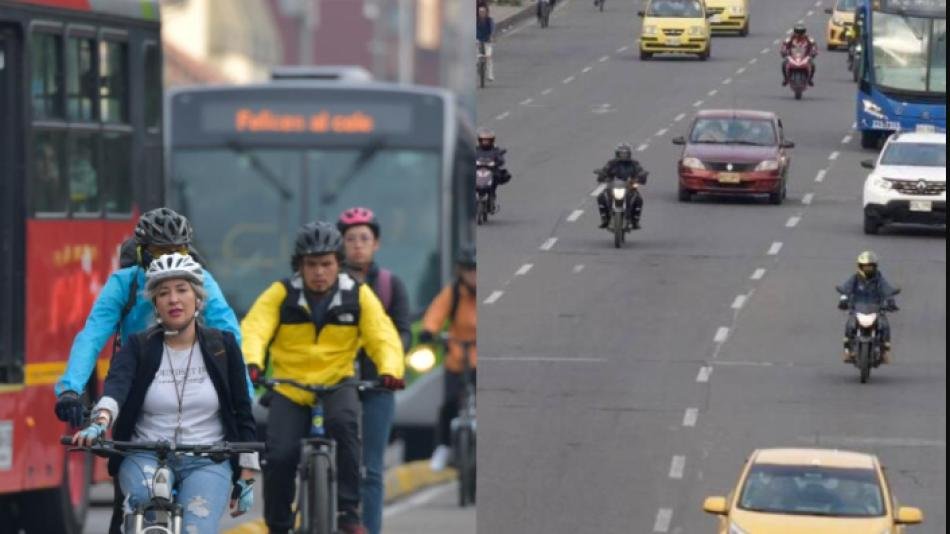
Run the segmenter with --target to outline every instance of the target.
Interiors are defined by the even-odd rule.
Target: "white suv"
[[[946,226],[946,133],[894,133],[886,142],[877,161],[867,160],[861,162],[862,166],[872,170],[865,183],[863,195],[864,217],[864,231],[868,234],[876,234],[883,225],[895,222]]]

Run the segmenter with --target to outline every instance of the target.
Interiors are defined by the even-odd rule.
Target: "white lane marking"
[[[709,91],[708,91],[707,95],[711,97],[717,94],[718,93],[718,89],[713,89]]]
[[[731,83],[732,82],[732,78],[730,77],[731,78],[727,78],[722,81],[722,85],[727,85]]]
[[[748,63],[751,65],[756,63],[758,58],[754,57],[750,59]]]
[[[702,366],[699,371],[696,378],[696,382],[700,383],[704,383],[708,382],[713,368],[710,366]]]
[[[627,50],[628,48],[628,46],[622,46],[616,50],[616,53],[621,53]]]
[[[565,219],[569,222],[574,222],[583,214],[583,210],[579,209],[572,211],[572,213]]]
[[[558,238],[554,237],[548,239],[541,245],[540,249],[546,251],[551,250],[556,242],[557,242]]]
[[[815,13],[814,12],[813,10],[809,10],[806,12],[806,16],[811,16]]]
[[[702,100],[697,100],[693,104],[692,103],[693,107],[698,107],[702,106],[704,101]]]
[[[721,361],[711,362],[715,365],[720,366],[747,367],[770,367],[776,365],[772,362],[765,362],[743,361],[734,361],[727,360]],[[791,367],[793,364],[786,364],[786,366]]]
[[[773,242],[770,247],[768,251],[768,255],[777,255],[781,249],[784,243],[780,242]]]
[[[534,264],[528,263],[527,263],[523,265],[516,271],[516,275],[521,276],[525,275],[532,269],[533,265]]]
[[[527,105],[532,103],[533,102],[533,98],[527,98],[519,103],[521,104],[519,105]]]
[[[823,1],[819,0],[815,3],[815,7],[820,7],[822,3],[822,2]]]
[[[810,205],[811,204],[814,197],[814,193],[808,193],[803,196],[802,200],[802,204],[806,205]]]
[[[592,69],[592,67],[588,66],[584,68],[583,68],[581,72],[583,73],[587,73],[591,71]]]
[[[673,509],[667,508],[660,508],[657,513],[656,519],[655,520],[653,532],[662,533],[668,532],[672,518]]]
[[[770,48],[764,48],[759,52],[764,55],[764,54],[768,54],[770,52]]]
[[[606,55],[601,57],[598,60],[598,62],[604,62],[608,61],[609,58],[610,57]]]
[[[732,303],[731,308],[737,310],[741,309],[744,305],[747,299],[747,295],[737,295]]]
[[[682,424],[685,427],[694,427],[697,421],[698,417],[698,408],[687,408],[685,411]]]
[[[541,95],[545,96],[551,93],[554,90],[551,88],[547,88],[541,92]]]
[[[600,195],[602,193],[606,186],[606,184],[599,184],[590,194],[591,197],[596,197]]]
[[[647,143],[642,143],[644,144],[639,145],[636,150],[639,152],[642,152],[646,150],[649,146]]]
[[[492,304],[499,300],[503,296],[504,292],[499,290],[495,290],[482,302],[485,304]]]
[[[385,506],[383,513],[383,518],[389,518],[426,504],[441,495],[450,491],[455,492],[458,484],[456,480],[453,482],[436,486],[422,491],[394,504]]]
[[[564,84],[568,84],[574,81],[575,77],[574,76],[570,76],[561,81]]]
[[[815,178],[815,182],[822,183],[827,173],[827,169],[823,169],[818,171]]]
[[[736,74],[739,75],[743,74],[745,72],[746,68],[745,67],[741,67],[736,70]]]
[[[685,467],[685,456],[679,455],[675,455],[672,457],[669,474],[669,478],[674,479],[682,479]]]
[[[840,154],[840,152],[838,151],[834,151],[830,153],[828,159],[834,161],[832,160],[836,160]]]
[[[719,327],[714,337],[714,342],[720,344],[724,343],[728,339],[729,331],[729,327]]]
[[[510,114],[510,112],[506,111],[500,114],[495,117],[496,120],[502,120],[509,116]]]
[[[496,362],[512,362],[516,363],[551,362],[578,363],[602,363],[608,361],[604,358],[588,358],[566,357],[562,358],[554,357],[533,357],[529,356],[523,357],[493,357],[485,356],[484,358],[480,357],[479,360],[486,360]]]
[[[804,24],[804,19],[799,19],[797,22],[797,24]]]
[[[674,122],[678,122],[682,120],[682,119],[686,117],[686,114],[684,113],[680,113],[674,118]]]
[[[848,134],[843,137],[841,141],[842,144],[848,144],[850,143],[852,139],[852,135],[850,134]]]
[[[761,280],[764,276],[766,272],[766,269],[762,268],[757,268],[753,273],[750,278],[753,280]]]
[[[578,264],[573,267],[572,270],[573,273],[576,274],[580,273],[584,268],[585,266],[582,264]]]
[[[827,436],[823,435],[818,438],[819,444],[825,444],[868,447],[925,447],[946,448],[946,440],[894,437],[862,437],[840,436]],[[799,436],[796,440],[804,442],[815,442],[815,436]]]
[[[773,44],[777,44],[776,45],[780,43],[781,41],[781,39],[775,39],[773,42]]]
[[[792,216],[787,221],[785,226],[788,228],[792,228],[796,226],[800,222],[801,218],[800,216]]]
[[[668,129],[667,128],[663,128],[663,129],[658,130],[655,135],[658,137],[662,137],[664,135],[668,132]]]

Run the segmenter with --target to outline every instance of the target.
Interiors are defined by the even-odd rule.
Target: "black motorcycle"
[[[849,316],[853,316],[856,324],[856,331],[849,350],[854,356],[853,363],[859,370],[861,383],[866,383],[870,376],[871,369],[881,365],[884,348],[884,341],[880,327],[881,319],[885,312],[896,311],[896,306],[879,302],[871,302],[863,301],[851,302],[843,297],[838,306],[848,312]],[[886,301],[900,293],[900,289],[895,289],[892,294],[887,296]],[[841,288],[836,288],[841,294],[846,295]]]
[[[646,181],[647,173],[643,172],[638,178],[614,177],[610,182],[607,189],[610,209],[609,216],[609,222],[606,229],[613,234],[615,248],[620,248],[626,239],[626,234],[633,230],[633,226],[629,216],[630,209],[637,196],[640,195],[639,186]],[[594,170],[595,174],[602,178],[601,170]]]

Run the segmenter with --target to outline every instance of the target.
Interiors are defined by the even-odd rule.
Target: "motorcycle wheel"
[[[599,9],[602,13],[604,10],[604,8],[605,0],[600,0],[599,5]]]
[[[612,226],[614,233],[614,244],[615,248],[620,248],[623,240],[623,221],[619,214],[614,214],[612,218]]]
[[[869,380],[871,364],[870,344],[864,343],[859,346],[857,358],[857,362],[860,372],[860,382],[865,384]]]

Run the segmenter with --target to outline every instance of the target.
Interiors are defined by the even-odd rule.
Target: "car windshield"
[[[656,0],[651,2],[647,11],[647,16],[655,17],[676,18],[699,18],[703,17],[702,3],[698,0]]]
[[[786,514],[844,517],[879,517],[885,514],[884,500],[876,472],[869,468],[835,468],[811,465],[799,466],[764,464],[756,464],[751,467],[742,489],[738,505],[741,509],[758,512]]]
[[[942,167],[946,167],[946,145],[933,143],[891,143],[882,155],[880,165]]]
[[[776,146],[776,134],[771,121],[762,119],[745,119],[731,118],[723,119],[701,118],[696,120],[690,135],[690,143],[739,144],[762,146]]]
[[[852,12],[856,9],[857,5],[857,0],[838,0],[834,10],[841,11],[847,11]]]
[[[874,76],[877,83],[884,87],[897,90],[946,94],[946,19],[936,19],[875,12],[872,19],[873,43],[873,56]]]

